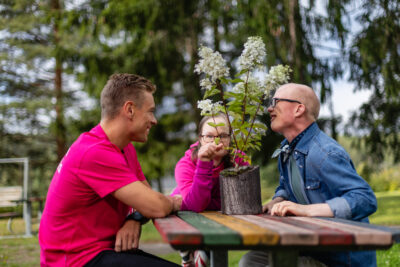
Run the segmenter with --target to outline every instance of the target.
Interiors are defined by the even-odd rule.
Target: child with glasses
[[[180,159],[175,168],[175,178],[177,186],[171,195],[181,194],[183,199],[181,210],[188,210],[197,212],[201,212],[205,210],[220,210],[221,206],[219,177],[219,173],[224,169],[233,166],[233,159],[241,165],[248,165],[240,157],[232,159],[230,154],[227,148],[230,144],[230,134],[228,123],[225,114],[218,114],[217,116],[211,117],[204,117],[201,121],[198,127],[198,141],[190,146],[183,157]],[[207,258],[205,253],[197,250],[194,254],[196,266],[206,266]],[[194,266],[193,261],[193,253],[189,252],[181,252],[183,260],[182,266]],[[214,127],[209,125],[210,122],[217,124],[223,122],[225,126]]]

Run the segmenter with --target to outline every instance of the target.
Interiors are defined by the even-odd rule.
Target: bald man
[[[320,104],[315,92],[309,87],[304,85],[291,83],[281,86],[276,92],[268,109],[271,119],[271,129],[283,135],[285,139],[273,156],[279,156],[278,165],[280,176],[280,183],[276,190],[272,200],[263,207],[263,212],[276,216],[313,216],[334,217],[357,221],[368,222],[368,216],[375,212],[377,208],[377,203],[375,195],[366,181],[358,175],[348,154],[338,143],[320,130],[316,122],[319,114]],[[328,266],[376,266],[376,256],[374,251],[363,251],[359,252],[300,253],[310,257],[303,265],[312,266],[318,266],[322,263]],[[257,251],[251,251],[242,258],[239,266],[266,266],[268,253]]]

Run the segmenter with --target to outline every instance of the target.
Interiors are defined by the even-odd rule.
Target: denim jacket
[[[304,134],[295,147],[293,153],[297,165],[303,178],[304,188],[304,192],[310,204],[321,203],[327,203],[331,209],[335,217],[340,218],[358,221],[368,222],[368,216],[376,211],[377,207],[377,203],[376,198],[372,190],[366,181],[358,175],[348,153],[334,140],[321,131],[315,122],[313,123]],[[363,251],[361,252],[339,252],[311,254],[307,254],[323,262],[329,266],[376,266],[376,256],[374,251]],[[280,176],[280,183],[276,190],[273,198],[280,197],[293,202],[297,202],[289,183],[289,177],[287,165],[283,161],[282,155],[280,155],[278,165]],[[289,142],[285,139],[281,144],[281,148]]]

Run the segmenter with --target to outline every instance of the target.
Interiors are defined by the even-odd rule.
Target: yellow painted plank
[[[203,212],[202,215],[223,225],[239,233],[242,238],[243,245],[256,245],[260,244],[273,245],[277,244],[279,241],[279,235],[278,233],[261,227],[257,225],[229,215],[225,215],[219,212]]]

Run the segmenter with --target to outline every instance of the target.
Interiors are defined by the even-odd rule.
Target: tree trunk
[[[291,64],[295,66],[295,71],[299,72],[298,73],[298,77],[299,81],[304,82],[304,78],[301,69],[301,59],[297,50],[297,41],[296,24],[299,21],[296,22],[296,16],[298,12],[298,1],[296,0],[288,0],[287,5],[288,3],[288,12],[289,34],[290,38],[289,51],[289,57]]]
[[[256,166],[252,169],[247,171],[236,176],[226,176],[220,175],[221,204],[222,213],[227,214],[259,214],[262,212],[261,199],[260,174],[259,168],[260,167]]]
[[[59,46],[59,40],[60,42],[59,33],[59,25],[58,25],[60,17],[60,4],[58,0],[52,0],[51,5],[52,8],[55,13],[53,30],[54,36],[54,45],[56,50],[55,57],[55,75],[54,79],[55,93],[56,102],[55,107],[56,114],[55,127],[55,131],[57,147],[57,155],[58,161],[61,161],[66,151],[66,135],[65,130],[64,119],[62,83],[62,60],[60,55]]]

